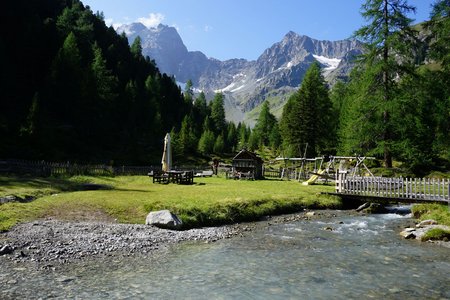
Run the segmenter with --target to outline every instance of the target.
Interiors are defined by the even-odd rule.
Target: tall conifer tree
[[[406,0],[368,0],[362,6],[362,15],[369,23],[355,32],[355,36],[363,41],[366,46],[366,52],[362,58],[365,69],[369,72],[365,78],[371,82],[365,86],[366,100],[375,101],[376,105],[367,105],[373,110],[366,113],[380,115],[379,125],[373,127],[380,131],[376,142],[378,151],[383,153],[385,167],[392,167],[392,146],[394,138],[393,127],[391,117],[394,97],[398,77],[411,70],[414,65],[414,58],[411,49],[415,39],[411,26],[412,20],[407,17],[408,13],[415,12],[415,8],[407,4]]]
[[[313,63],[306,73],[300,88],[294,95],[290,97],[284,108],[280,124],[281,133],[285,144],[285,148],[290,148],[292,152],[290,155],[303,156],[305,148],[307,150],[306,155],[309,157],[314,157],[320,152],[329,152],[328,146],[329,136],[333,134],[330,121],[332,108],[328,93],[328,89],[326,85],[318,63]]]

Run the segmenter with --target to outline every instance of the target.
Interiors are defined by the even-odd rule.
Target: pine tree
[[[189,116],[185,116],[182,121],[181,128],[179,134],[180,152],[184,155],[191,153],[193,153],[196,149],[197,144],[198,142],[193,132],[193,130],[191,124],[192,124],[192,120]]]
[[[446,72],[450,73],[450,0],[439,0],[434,3],[430,21],[426,22],[425,26],[431,33],[431,37],[428,41],[430,44],[430,50],[429,54],[430,58],[440,63]]]
[[[226,141],[226,145],[225,150],[228,152],[232,152],[236,151],[237,143],[237,131],[236,126],[233,122],[229,122],[228,125]]]
[[[40,94],[36,93],[33,97],[32,101],[26,121],[26,123],[21,129],[21,134],[30,136],[36,133],[36,128],[38,124],[39,106],[39,95]]]
[[[224,95],[221,93],[216,93],[211,103],[211,119],[214,127],[214,131],[217,135],[225,129],[226,122],[225,118],[224,99]]]
[[[247,148],[248,146],[248,141],[250,136],[251,130],[250,128],[245,125],[245,123],[239,123],[237,127],[238,141],[238,145],[236,146],[240,149]]]
[[[282,143],[282,139],[278,124],[277,122],[272,128],[269,135],[269,145],[272,149],[273,150],[278,150]]]
[[[111,71],[107,69],[106,65],[106,61],[99,46],[96,42],[92,47],[93,51],[94,57],[91,67],[92,71],[94,75],[98,97],[104,101],[108,101],[113,102],[118,95],[114,92],[117,86],[117,79],[113,76]]]
[[[193,94],[194,96],[193,85],[192,80],[189,79],[186,83],[184,92],[184,96],[187,102],[191,103],[193,102]]]
[[[435,139],[433,145],[435,152],[440,154],[445,158],[450,161],[450,0],[439,0],[433,5],[433,9],[431,15],[431,20],[426,24],[426,28],[431,32],[430,51],[429,55],[431,59],[435,61],[441,65],[442,69],[433,73],[430,77],[431,89],[429,89],[427,95],[434,94],[434,106],[439,113],[435,113],[433,117],[436,123]]]
[[[225,145],[223,136],[221,133],[217,138],[214,143],[213,152],[217,154],[220,154],[224,152]]]
[[[141,57],[142,55],[142,47],[141,40],[140,36],[137,36],[133,42],[130,48],[132,54],[136,57]]]
[[[320,152],[328,152],[330,147],[329,142],[330,136],[334,134],[330,125],[330,120],[332,116],[331,102],[328,95],[328,90],[323,77],[318,63],[313,63],[307,71],[301,85],[300,89],[293,95],[289,99],[283,110],[282,118],[280,122],[281,134],[285,143],[285,148],[288,147],[294,151],[291,155],[303,156],[305,147],[307,150],[306,155],[309,157],[314,157]]]
[[[207,131],[204,131],[199,140],[198,147],[198,151],[203,154],[207,155],[213,153],[215,141],[215,137],[213,132],[209,130],[205,130]]]
[[[392,146],[394,138],[393,134],[393,123],[391,117],[392,113],[392,102],[395,94],[397,77],[406,72],[411,71],[414,61],[411,51],[412,45],[415,41],[415,37],[410,25],[412,20],[406,17],[407,13],[414,12],[415,8],[407,4],[406,0],[368,0],[362,6],[362,16],[371,23],[364,26],[355,32],[355,36],[360,39],[365,43],[367,50],[363,57],[362,62],[372,77],[365,76],[370,82],[366,91],[368,96],[377,95],[378,99],[370,98],[378,104],[374,107],[381,112],[380,129],[379,137],[377,140],[377,147],[383,154],[385,167],[392,167]]]
[[[270,135],[273,129],[278,127],[277,121],[274,115],[270,112],[269,103],[267,100],[262,105],[260,114],[253,130],[253,134],[256,141],[257,146],[270,146]]]

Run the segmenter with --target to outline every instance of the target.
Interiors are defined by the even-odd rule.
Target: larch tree
[[[215,133],[219,134],[225,129],[226,123],[225,117],[224,100],[224,95],[221,93],[216,93],[211,103],[211,120],[213,124]]]
[[[278,130],[278,123],[274,115],[270,111],[269,102],[265,101],[262,105],[260,113],[254,128],[253,133],[256,139],[257,146],[270,146],[270,136],[273,130]],[[272,133],[275,134],[277,133]]]
[[[426,28],[429,30],[431,39],[429,42],[430,46],[429,59],[440,65],[441,69],[433,73],[432,78],[432,88],[430,92],[436,95],[433,98],[435,102],[434,105],[439,113],[434,114],[433,118],[436,123],[435,141],[433,145],[435,152],[439,153],[448,160],[450,160],[450,0],[440,0],[435,2],[431,14],[431,20],[426,23]],[[440,90],[440,93],[436,93],[436,90]]]
[[[367,111],[368,114],[379,115],[380,119],[379,125],[374,124],[374,129],[379,130],[375,153],[383,153],[385,167],[392,168],[392,147],[394,139],[393,126],[391,118],[393,103],[399,78],[405,73],[410,72],[414,66],[414,55],[411,50],[416,38],[410,24],[412,20],[405,15],[415,11],[414,7],[407,4],[406,0],[368,0],[362,6],[362,15],[369,23],[355,32],[355,37],[363,41],[367,49],[361,61],[370,76],[364,76],[365,79],[370,81],[364,91],[366,100],[376,102],[368,105],[372,111]]]
[[[322,74],[318,63],[313,63],[307,71],[301,85],[300,89],[293,95],[289,99],[283,110],[282,117],[280,123],[281,134],[283,138],[285,149],[290,148],[290,155],[303,156],[305,152],[308,157],[313,157],[320,153],[328,152],[329,148],[328,143],[330,135],[333,135],[330,121],[332,110],[331,102],[328,93],[328,89]]]

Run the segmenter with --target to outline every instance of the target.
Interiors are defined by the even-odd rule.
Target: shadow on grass
[[[68,178],[58,178],[50,177],[46,178],[32,177],[0,176],[0,193],[8,191],[8,194],[15,194],[15,191],[18,191],[22,189],[29,189],[30,196],[43,196],[43,191],[47,189],[46,193],[61,192],[79,191],[96,190],[111,190],[115,188],[111,185],[101,184],[96,184],[88,182],[79,182],[73,181]]]
[[[152,193],[155,191],[140,189],[133,189],[117,188],[112,188],[111,190],[115,191],[130,192],[148,193]]]

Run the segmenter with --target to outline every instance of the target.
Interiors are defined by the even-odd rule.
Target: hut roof
[[[245,159],[254,160],[262,163],[263,161],[258,155],[245,149],[243,149],[232,159],[234,160],[241,159]]]

